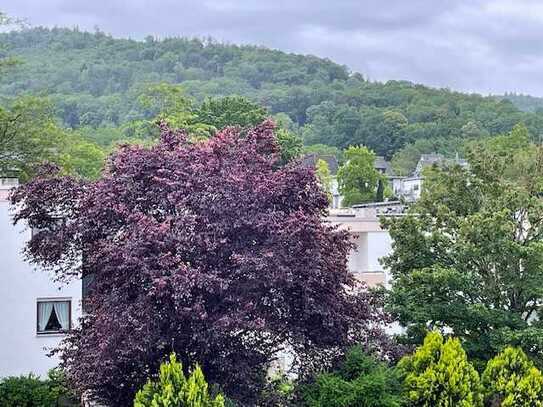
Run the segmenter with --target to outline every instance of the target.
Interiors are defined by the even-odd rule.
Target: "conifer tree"
[[[198,365],[188,378],[185,377],[181,363],[177,361],[176,355],[172,352],[168,362],[161,364],[160,369],[159,377],[157,381],[151,381],[150,379],[136,395],[134,403],[134,407],[224,407],[224,398],[220,394],[213,398],[209,395],[208,386],[201,369]]]
[[[482,390],[478,373],[470,363],[458,339],[449,338],[446,342],[438,332],[429,332],[426,337],[422,346],[418,348],[413,355],[404,357],[399,363],[398,367],[404,379],[404,394],[407,406],[416,407],[483,407]]]
[[[482,381],[485,388],[485,398],[490,406],[498,405],[502,407],[543,407],[543,375],[534,365],[520,348],[508,347],[489,362],[482,376]]]

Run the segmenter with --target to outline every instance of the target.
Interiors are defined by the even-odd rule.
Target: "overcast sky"
[[[114,36],[142,38],[149,34],[159,36],[211,36],[221,41],[262,45],[287,51],[327,57],[373,80],[404,79],[433,86],[483,93],[500,93],[511,91],[543,96],[543,0],[227,0],[0,0],[0,9],[15,17],[25,18],[32,25],[81,27],[92,31],[95,26]]]

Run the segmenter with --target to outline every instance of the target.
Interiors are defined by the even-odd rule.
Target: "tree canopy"
[[[343,197],[343,205],[348,206],[375,201],[379,185],[384,180],[380,173],[376,170],[374,165],[376,156],[372,151],[363,146],[350,146],[344,153],[345,162],[338,170],[337,176],[339,191]]]
[[[40,176],[20,187],[11,197],[17,208],[16,221],[26,220],[31,227],[42,230],[28,242],[27,253],[32,261],[62,278],[93,276],[87,313],[79,327],[70,333],[59,353],[70,381],[80,390],[88,389],[118,406],[130,405],[135,393],[158,367],[163,357],[173,351],[187,367],[199,362],[209,381],[221,386],[227,396],[249,404],[257,398],[266,376],[267,366],[285,346],[295,354],[294,366],[301,374],[326,365],[344,347],[355,343],[376,344],[384,354],[392,350],[378,324],[384,317],[377,298],[361,288],[347,268],[347,255],[351,248],[348,235],[323,222],[322,217],[329,203],[312,170],[297,162],[278,167],[279,150],[270,121],[244,133],[231,127],[206,141],[190,143],[186,132],[173,131],[163,124],[159,143],[148,148],[128,144],[110,157],[104,175],[94,183],[59,175],[45,167]],[[81,271],[81,254],[86,259]]]
[[[526,127],[517,126],[510,134],[473,143],[468,150],[469,168],[456,167],[430,170],[425,181],[421,199],[411,207],[406,217],[384,221],[393,239],[393,252],[383,260],[394,277],[387,305],[407,329],[405,339],[412,343],[420,343],[427,329],[443,329],[461,338],[469,355],[479,361],[489,360],[506,345],[520,346],[540,365],[543,361],[543,329],[541,322],[543,288],[543,204],[541,200],[543,172],[543,152],[540,146],[531,144]]]
[[[489,361],[482,375],[482,382],[485,388],[486,398],[490,405],[498,405],[504,407],[539,407],[543,406],[543,375],[528,358],[524,352],[519,348],[507,347],[499,354]]]
[[[0,174],[18,176],[21,180],[26,180],[34,175],[37,166],[46,161],[56,163],[61,166],[64,172],[95,179],[99,174],[103,165],[105,154],[95,143],[87,140],[76,132],[70,132],[58,126],[54,113],[54,108],[48,99],[36,97],[26,96],[15,99],[4,108],[0,108]]]
[[[158,378],[156,381],[150,379],[136,394],[134,402],[134,407],[224,407],[224,398],[220,394],[213,398],[209,393],[207,383],[200,367],[196,366],[187,379],[185,375],[182,364],[178,362],[175,354],[171,354],[168,361],[163,362],[160,367]]]
[[[483,391],[478,373],[468,360],[459,340],[455,338],[444,339],[438,332],[429,332],[425,338],[423,343],[412,355],[406,356],[399,362],[398,368],[404,379],[403,387],[406,400],[405,405],[411,407],[428,407],[432,406],[455,407],[483,407]]]
[[[359,345],[348,350],[345,357],[336,370],[330,373],[323,373],[317,376],[314,381],[303,387],[304,406],[311,407],[353,407],[357,406],[374,407],[401,407],[399,379],[394,370],[390,368],[384,363],[377,360],[374,356],[366,354]]]

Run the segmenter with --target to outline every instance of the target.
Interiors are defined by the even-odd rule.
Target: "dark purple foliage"
[[[55,271],[60,279],[82,274],[94,276],[89,314],[81,322],[81,327],[68,336],[59,352],[69,379],[80,390],[90,390],[117,406],[130,406],[135,392],[157,368],[162,358],[174,349],[186,367],[200,362],[209,381],[219,384],[228,396],[249,404],[257,398],[264,383],[266,367],[279,349],[287,345],[297,353],[297,367],[306,371],[324,366],[345,346],[354,343],[376,344],[385,337],[377,325],[384,318],[374,297],[359,289],[347,269],[346,258],[351,247],[346,233],[335,230],[322,221],[328,203],[311,170],[295,162],[280,168],[272,123],[267,121],[242,136],[234,129],[226,129],[207,142],[189,143],[184,132],[162,127],[161,140],[155,147],[125,146],[112,156],[102,179],[91,183],[45,172],[13,193],[11,202],[19,206],[15,221],[27,220],[31,226],[44,229],[31,240],[26,250],[31,260]]]

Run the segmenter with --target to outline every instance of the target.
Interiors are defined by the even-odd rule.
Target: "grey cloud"
[[[26,18],[34,25],[78,26],[91,31],[95,25],[115,36],[142,38],[149,34],[160,36],[212,36],[222,41],[263,45],[291,52],[308,53],[330,58],[376,80],[403,79],[434,86],[485,93],[522,92],[543,96],[543,83],[539,80],[543,61],[543,3],[536,0],[321,0],[278,0],[274,1],[240,0],[12,0],[1,8],[12,15]]]

